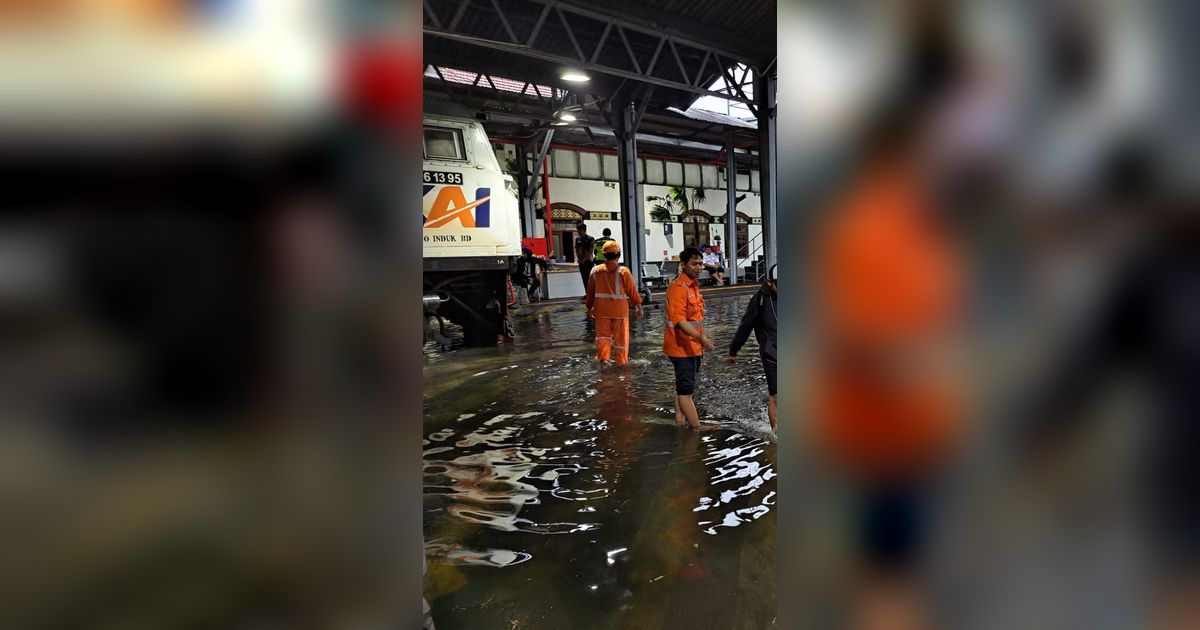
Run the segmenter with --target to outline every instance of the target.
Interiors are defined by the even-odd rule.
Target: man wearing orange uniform
[[[685,422],[694,429],[701,427],[693,397],[696,378],[699,371],[704,349],[714,350],[714,345],[706,335],[702,326],[704,315],[704,303],[697,280],[704,268],[703,257],[699,250],[690,246],[680,253],[681,272],[667,292],[666,322],[663,351],[673,363],[676,385],[676,426],[683,426]]]
[[[618,265],[621,251],[616,241],[609,241],[603,246],[604,264],[593,269],[588,281],[585,301],[588,309],[588,317],[595,320],[597,361],[606,362],[614,353],[616,365],[627,365],[629,356],[629,303],[633,303],[637,316],[642,317],[642,299],[635,287],[630,269]]]
[[[876,164],[827,225],[819,255],[817,301],[823,340],[817,403],[826,445],[855,475],[871,479],[919,476],[938,466],[954,445],[960,419],[958,371],[950,363],[960,311],[962,265],[950,238],[921,193],[912,157],[894,155]]]
[[[858,598],[858,628],[926,627],[929,618],[916,576],[925,550],[938,480],[959,444],[965,415],[963,371],[958,364],[964,282],[963,263],[950,230],[928,193],[915,129],[873,151],[863,175],[830,218],[818,242],[814,306],[820,331],[814,397],[818,440],[834,464],[854,482],[853,525],[864,572]]]

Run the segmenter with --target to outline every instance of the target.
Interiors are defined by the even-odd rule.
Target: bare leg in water
[[[700,429],[700,424],[698,414],[692,395],[676,395],[676,425],[682,427],[685,421],[691,428]]]
[[[932,627],[928,613],[922,605],[919,591],[912,576],[889,572],[873,574],[865,577],[858,588],[856,605],[851,625],[855,630],[925,630]]]

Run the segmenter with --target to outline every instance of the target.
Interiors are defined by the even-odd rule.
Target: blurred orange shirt
[[[822,329],[815,401],[821,441],[839,462],[867,476],[916,473],[937,465],[955,444],[961,418],[961,382],[952,360],[962,292],[962,263],[949,238],[925,204],[916,175],[898,164],[874,170],[836,209],[819,240],[815,304]]]

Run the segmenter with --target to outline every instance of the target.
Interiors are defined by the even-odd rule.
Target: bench
[[[667,286],[669,281],[667,277],[663,275],[662,270],[659,264],[652,262],[644,262],[641,267],[643,281],[648,287],[655,288],[661,288]]]

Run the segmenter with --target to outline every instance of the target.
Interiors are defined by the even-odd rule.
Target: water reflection
[[[623,368],[597,368],[591,359],[592,343],[581,312],[544,314],[518,324],[518,342],[502,349],[429,350],[425,372],[425,523],[430,576],[440,576],[430,599],[440,628],[509,627],[514,620],[523,628],[601,627],[663,627],[664,594],[706,585],[705,601],[672,614],[706,627],[728,627],[747,615],[774,614],[773,590],[737,586],[774,580],[775,449],[765,414],[765,390],[759,365],[750,360],[729,367],[710,356],[700,374],[697,399],[704,421],[718,428],[702,433],[674,428],[672,369],[661,353],[662,314],[653,311],[631,326],[631,363]],[[727,344],[746,302],[725,299],[709,305],[710,334],[719,347]],[[483,604],[499,597],[512,604],[503,613]],[[746,554],[767,560],[743,566]]]

